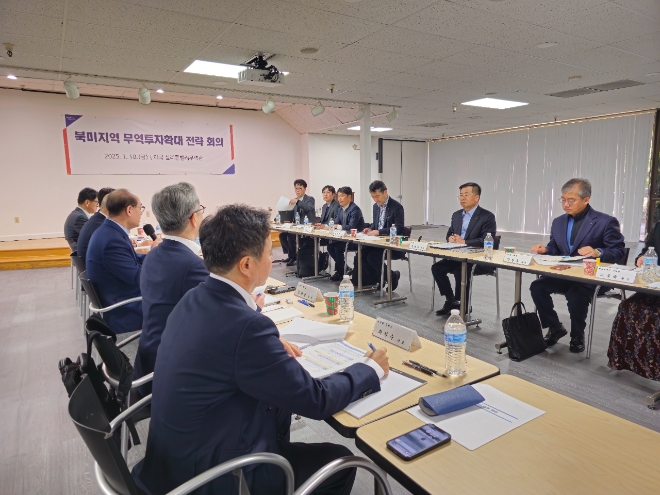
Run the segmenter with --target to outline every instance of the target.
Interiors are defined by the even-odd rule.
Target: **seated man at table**
[[[380,179],[371,183],[369,187],[370,194],[375,203],[373,207],[373,219],[372,224],[364,229],[363,233],[372,236],[389,236],[391,226],[395,225],[398,235],[403,235],[404,223],[404,209],[401,204],[389,196],[386,185]],[[363,285],[373,285],[380,282],[381,271],[387,273],[387,266],[382,263],[384,249],[365,245],[361,249],[362,259]],[[396,290],[400,277],[400,271],[392,271],[392,291]],[[399,251],[392,251],[392,259],[402,259],[406,253]],[[353,274],[353,283],[357,284],[357,269]]]
[[[77,243],[77,255],[85,261],[88,246],[92,235],[105,220],[108,215],[106,202],[105,200],[108,194],[115,190],[112,188],[102,188],[98,193],[99,210],[91,216],[89,220],[85,223],[80,231]]]
[[[96,211],[99,205],[97,197],[97,191],[91,188],[86,187],[79,192],[77,201],[78,205],[66,218],[63,230],[65,239],[69,244],[72,251],[77,251],[77,243],[80,231],[84,225]]]
[[[289,432],[292,412],[317,420],[325,419],[340,411],[353,401],[380,390],[379,379],[390,371],[385,348],[366,353],[362,361],[324,379],[315,379],[283,349],[277,328],[271,319],[255,310],[255,304],[250,295],[256,287],[266,282],[272,266],[272,247],[268,212],[244,205],[227,205],[201,223],[200,238],[205,264],[211,273],[205,282],[187,292],[171,313],[162,336],[154,374],[152,412],[145,458],[133,468],[136,482],[148,494],[166,493],[197,475],[226,461],[249,453],[268,452],[281,455],[289,461],[294,471],[296,488],[325,464],[352,453],[345,447],[328,443],[290,443]],[[254,494],[284,494],[284,475],[280,468],[266,463],[243,468],[247,488]],[[356,471],[346,470],[335,474],[323,483],[314,493],[350,494]],[[198,494],[232,494],[238,491],[233,474],[227,474],[200,488]]]
[[[306,195],[307,182],[301,178],[294,181],[294,188],[296,197],[291,199],[289,204],[294,205],[293,211],[294,219],[296,213],[299,213],[301,225],[304,221],[306,216],[310,225],[316,224],[315,201],[314,197]],[[279,235],[283,253],[288,255],[286,266],[295,266],[297,257],[296,235],[283,232]],[[308,237],[300,237],[299,241],[301,245],[306,245],[311,246],[313,241]]]
[[[322,191],[322,195],[324,202],[322,209],[321,216],[315,228],[320,228],[321,225],[328,225],[330,220],[335,218],[340,206],[336,198],[336,192],[334,187],[330,185],[326,185]],[[320,245],[325,246],[329,245],[328,239],[320,239]]]
[[[479,206],[481,188],[478,184],[471,182],[459,186],[459,202],[462,208],[452,214],[450,225],[446,235],[446,240],[451,243],[462,244],[471,247],[484,247],[484,239],[489,232],[494,238],[496,234],[496,219],[493,213]],[[445,316],[450,314],[451,310],[460,308],[461,281],[461,262],[444,259],[432,265],[432,273],[441,295],[446,297],[444,306],[435,313],[439,316]],[[475,275],[488,273],[492,268],[477,266]],[[448,276],[449,272],[454,275],[455,286],[453,291]],[[466,286],[466,294],[469,294],[469,275]],[[466,304],[466,311],[470,310]]]
[[[137,228],[140,224],[141,215],[144,208],[139,198],[125,189],[117,189],[107,196],[108,217],[93,234],[90,240],[86,258],[87,273],[97,292],[102,305],[106,307],[141,295],[139,282],[144,255],[138,255],[128,237],[130,229]],[[116,334],[140,330],[142,326],[142,304],[139,300],[104,313],[103,318]],[[153,243],[152,249],[162,241],[158,239]]]
[[[364,218],[361,209],[352,201],[353,193],[351,187],[345,186],[338,189],[337,196],[340,207],[334,220],[335,224],[335,229],[340,229],[345,231],[346,235],[350,235],[350,231],[354,229],[358,231],[362,230],[364,226]],[[335,263],[335,272],[329,279],[333,281],[342,281],[344,274],[344,268],[345,258],[344,253],[346,246],[346,242],[341,241],[330,240],[327,250]],[[349,252],[358,249],[352,241],[349,245]],[[328,229],[328,226],[321,225],[318,227]]]
[[[532,247],[531,252],[541,254],[567,256],[583,256],[597,258],[606,263],[616,263],[625,256],[625,244],[618,220],[611,216],[593,209],[589,204],[591,193],[591,184],[587,179],[573,178],[563,185],[560,201],[563,209],[566,213],[554,219],[551,228],[550,240],[546,247],[541,244]],[[565,295],[571,321],[570,352],[579,353],[584,351],[584,333],[589,304],[593,297],[595,288],[593,284],[580,283],[558,278],[543,276],[530,284],[530,291],[538,312],[543,328],[549,328],[545,338],[546,345],[552,346],[568,333],[554,309],[552,294],[560,293]]]

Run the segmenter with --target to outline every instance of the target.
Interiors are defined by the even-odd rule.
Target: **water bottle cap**
[[[454,316],[458,316],[460,313],[460,311],[456,309],[452,309],[451,311],[451,315]]]
[[[348,275],[344,275],[343,278],[343,280],[350,280],[350,276]]]

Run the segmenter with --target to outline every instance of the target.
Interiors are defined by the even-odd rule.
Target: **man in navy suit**
[[[250,292],[267,281],[272,263],[272,247],[268,212],[243,205],[228,205],[201,223],[200,238],[205,264],[211,273],[205,282],[187,292],[171,313],[163,333],[154,371],[152,414],[145,457],[134,469],[134,477],[141,489],[150,494],[166,493],[197,475],[228,460],[251,453],[270,452],[284,456],[293,466],[296,488],[326,463],[351,453],[346,447],[325,443],[291,443],[289,439],[290,417],[293,412],[318,420],[327,418],[356,400],[380,389],[379,379],[390,370],[385,349],[367,353],[362,361],[324,379],[314,379],[281,345],[277,328],[271,319],[257,311]],[[284,492],[284,475],[278,467],[263,464],[243,468],[245,481],[252,493],[280,494]],[[333,475],[314,493],[321,494],[350,494],[355,472],[349,469]],[[232,474],[220,477],[199,489],[198,494],[238,493]]]
[[[77,242],[77,255],[85,261],[88,245],[92,235],[105,220],[108,216],[107,207],[105,200],[106,196],[114,190],[113,188],[103,188],[98,191],[99,210],[91,216],[89,220],[85,223],[80,231]]]
[[[496,219],[493,213],[479,206],[481,188],[478,184],[470,182],[459,186],[459,201],[462,209],[453,213],[446,237],[446,241],[458,244],[463,244],[469,247],[484,247],[484,239],[489,232],[494,238],[496,234]],[[446,300],[444,306],[435,313],[439,316],[445,316],[450,314],[451,310],[460,308],[461,279],[461,262],[444,259],[432,265],[432,273],[441,295],[445,296]],[[475,275],[487,273],[492,268],[477,266]],[[454,275],[455,285],[453,292],[448,276],[449,272]],[[466,294],[469,294],[469,276],[466,286]],[[466,308],[472,302],[468,301]]]
[[[389,196],[385,183],[377,179],[370,184],[369,189],[370,194],[375,203],[373,207],[373,222],[363,230],[363,233],[372,236],[389,236],[391,226],[395,226],[398,235],[403,235],[404,225],[404,209],[401,204]],[[362,257],[363,285],[372,285],[379,282],[382,269],[385,273],[388,267],[382,263],[384,249],[371,246],[363,246],[361,251]],[[396,290],[400,276],[400,271],[392,271],[392,291]],[[402,259],[406,254],[398,251],[392,251],[392,259]],[[354,270],[353,283],[357,284],[357,274]]]
[[[142,261],[145,255],[138,255],[128,237],[130,229],[138,227],[144,207],[139,198],[125,189],[117,189],[107,196],[108,217],[91,237],[86,256],[86,265],[87,273],[99,296],[101,304],[106,307],[141,295],[139,285]],[[104,319],[117,334],[139,330],[142,325],[142,305],[139,301],[124,305],[103,314]],[[153,242],[152,248],[160,244],[160,238]]]
[[[557,217],[552,221],[550,240],[546,247],[541,244],[531,247],[532,253],[567,256],[583,256],[600,259],[606,263],[617,263],[625,256],[625,244],[618,220],[611,216],[594,210],[589,204],[591,193],[591,184],[587,179],[573,178],[563,185],[560,201],[566,214]],[[550,277],[541,277],[530,284],[530,291],[538,312],[543,328],[549,329],[545,337],[546,345],[553,346],[561,338],[565,336],[567,332],[554,309],[552,294],[560,293],[565,295],[571,322],[569,352],[578,353],[585,351],[584,334],[589,306],[596,286]]]
[[[337,198],[340,206],[334,219],[335,225],[335,229],[343,229],[348,236],[353,228],[360,232],[364,227],[364,218],[361,209],[352,201],[353,193],[351,187],[345,186],[339,188],[337,192]],[[335,263],[335,272],[330,278],[331,281],[341,281],[344,275],[344,271],[346,242],[342,241],[335,241],[331,240],[327,248],[328,252]],[[354,243],[349,243],[349,251],[353,251],[357,249]],[[320,228],[325,229],[329,229],[327,225],[321,225]]]
[[[289,204],[294,205],[293,210],[294,219],[297,211],[300,218],[300,222],[303,223],[306,216],[310,225],[312,225],[316,222],[315,198],[306,194],[307,182],[303,179],[296,179],[294,182],[294,188],[296,197],[290,200]],[[281,232],[279,237],[283,252],[288,255],[286,266],[292,266],[296,265],[297,256],[296,235],[284,232]],[[310,237],[301,236],[299,240],[299,247],[306,246],[312,246],[313,241]]]
[[[63,230],[65,239],[69,244],[72,251],[77,251],[77,243],[80,231],[84,225],[96,211],[99,205],[99,201],[97,197],[97,191],[91,188],[86,187],[79,192],[78,199],[78,205],[66,218]]]

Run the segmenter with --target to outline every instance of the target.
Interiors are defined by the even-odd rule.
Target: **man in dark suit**
[[[326,185],[322,191],[322,195],[325,202],[322,207],[321,216],[315,228],[319,228],[323,225],[328,225],[329,221],[334,219],[340,206],[336,198],[336,192],[334,187],[330,185]],[[327,246],[329,243],[329,239],[320,239],[320,246]]]
[[[81,229],[88,220],[92,214],[96,213],[99,203],[97,196],[97,191],[91,188],[84,188],[79,192],[78,199],[78,205],[66,218],[63,231],[65,239],[69,244],[72,251],[77,251],[77,243]]]
[[[98,193],[99,210],[91,216],[87,222],[85,223],[80,231],[77,243],[77,255],[85,261],[88,245],[92,235],[105,220],[108,215],[105,199],[108,194],[115,190],[112,188],[102,188]]]
[[[87,250],[86,261],[87,273],[99,296],[101,304],[106,307],[141,295],[139,285],[142,261],[145,255],[138,255],[128,237],[130,229],[138,227],[144,207],[137,196],[124,189],[117,189],[107,196],[108,217],[92,236]],[[118,334],[142,329],[142,305],[139,301],[124,305],[107,312],[103,316],[110,327]],[[159,237],[153,244],[152,249],[161,242]]]
[[[257,452],[269,452],[284,456],[294,469],[296,488],[319,468],[336,458],[351,454],[346,447],[325,443],[290,443],[289,432],[292,412],[319,420],[327,418],[356,400],[380,389],[379,377],[390,371],[385,349],[367,353],[362,361],[324,379],[314,379],[281,345],[277,328],[271,319],[255,310],[256,306],[250,294],[258,286],[266,283],[272,264],[272,244],[267,211],[241,205],[228,205],[202,223],[200,238],[205,264],[211,273],[205,282],[187,292],[169,316],[158,351],[153,384],[152,414],[145,457],[133,470],[137,484],[148,494],[166,493],[204,471],[236,457]],[[245,482],[252,493],[280,494],[284,492],[284,477],[281,469],[266,463],[243,468]],[[334,474],[316,490],[316,494],[350,494],[355,473],[352,469]],[[233,494],[238,492],[233,474],[227,474],[200,488],[198,494]]]
[[[550,240],[546,247],[541,244],[531,247],[532,253],[567,256],[584,256],[601,259],[604,263],[616,263],[625,256],[625,244],[618,220],[611,216],[594,210],[589,204],[591,193],[591,184],[587,179],[574,178],[564,184],[560,200],[565,214],[553,219]],[[545,338],[546,345],[552,346],[568,333],[554,309],[552,294],[560,293],[565,295],[571,322],[571,329],[569,350],[574,353],[584,352],[584,333],[589,304],[594,294],[595,286],[549,277],[541,277],[530,284],[530,291],[538,312],[543,328],[549,328]]]
[[[401,204],[389,196],[386,185],[380,179],[370,183],[369,190],[370,194],[375,203],[373,207],[373,219],[372,224],[363,230],[364,234],[372,236],[390,236],[390,227],[395,226],[398,235],[403,235],[404,225],[404,209]],[[379,283],[382,269],[386,272],[387,266],[382,264],[383,249],[371,246],[363,246],[361,252],[362,256],[363,284],[368,285]],[[396,290],[400,277],[400,271],[392,271],[392,290]],[[398,251],[392,251],[392,259],[402,259],[406,254]],[[357,271],[353,271],[353,283],[357,284]]]
[[[446,240],[453,243],[464,244],[469,247],[484,247],[484,238],[490,233],[494,237],[496,233],[496,222],[495,215],[479,206],[481,188],[477,183],[465,183],[459,187],[459,201],[462,208],[452,214],[451,223],[446,235]],[[436,311],[436,315],[443,316],[450,314],[451,310],[460,308],[461,277],[461,262],[444,259],[432,265],[432,273],[441,294],[446,298],[444,306],[440,310]],[[477,266],[475,275],[487,273],[492,268]],[[449,272],[454,275],[455,287],[453,291],[448,277]],[[469,277],[466,289],[466,294],[469,294]]]
[[[306,195],[307,182],[301,178],[294,181],[294,188],[296,197],[291,199],[289,204],[294,205],[293,212],[294,218],[297,211],[300,217],[300,221],[302,224],[306,216],[311,226],[316,223],[315,202],[314,197]],[[294,266],[297,260],[296,239],[296,235],[283,232],[279,236],[283,252],[288,255],[286,266]],[[301,237],[299,241],[301,246],[304,245],[311,246],[313,241],[308,237]]]
[[[335,229],[340,229],[345,231],[349,236],[352,229],[360,231],[364,228],[364,218],[361,209],[352,201],[353,193],[351,187],[345,186],[338,189],[337,196],[340,207],[334,220],[335,224]],[[344,253],[346,246],[346,241],[338,241],[330,240],[327,250],[335,263],[335,272],[329,279],[333,281],[342,281],[344,274],[344,268],[345,258]],[[348,251],[355,251],[357,248],[355,244],[350,241]],[[328,226],[321,226],[321,228],[328,229]]]

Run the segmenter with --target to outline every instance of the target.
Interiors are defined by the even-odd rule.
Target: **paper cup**
[[[356,237],[357,231],[357,229],[351,229],[350,232],[351,237]]]
[[[324,296],[326,306],[326,310],[328,315],[337,315],[338,311],[339,303],[339,292],[326,292]]]
[[[591,276],[595,276],[596,272],[596,261],[594,260],[583,260],[584,274],[587,275]]]
[[[515,253],[515,247],[505,247],[504,249],[505,253]]]

